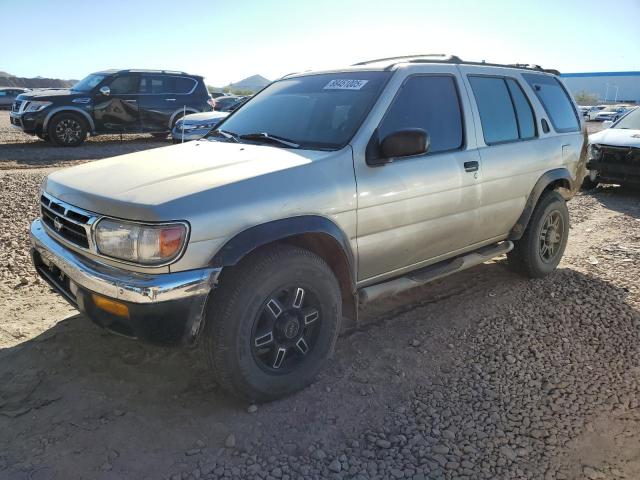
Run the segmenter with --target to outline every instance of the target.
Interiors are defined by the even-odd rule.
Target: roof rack
[[[455,55],[441,54],[418,54],[414,55],[410,55],[384,58],[360,62],[354,64],[351,66],[361,66],[381,62],[396,61],[385,67],[385,70],[389,70],[399,63],[441,63],[460,64],[484,66],[506,67],[538,71],[556,75],[560,75],[559,71],[555,69],[545,69],[538,65],[530,64],[519,64],[521,63],[508,64],[488,63],[484,61],[480,62],[466,61]]]

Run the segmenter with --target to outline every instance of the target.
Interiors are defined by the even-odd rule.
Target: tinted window
[[[456,88],[453,77],[448,76],[412,76],[403,85],[385,116],[379,128],[380,139],[384,139],[388,134],[401,130],[411,128],[420,128],[425,130],[430,138],[429,152],[432,153],[461,148],[463,143],[462,117]]]
[[[180,94],[189,94],[194,87],[196,83],[193,79],[182,77],[174,77],[175,81],[175,88],[174,92]]]
[[[535,122],[534,115],[530,104],[522,89],[516,80],[512,79],[505,79],[515,108],[518,124],[520,139],[529,139],[535,137],[536,133]]]
[[[6,91],[0,90],[0,96],[7,96],[8,94],[8,92]]]
[[[112,94],[133,94],[137,93],[137,80],[135,76],[129,75],[123,75],[125,76],[120,76],[114,79],[109,85]]]
[[[578,131],[580,128],[578,118],[570,99],[567,93],[557,79],[551,76],[527,73],[522,75],[536,93],[550,119],[556,131],[561,132]]]
[[[505,82],[502,78],[470,76],[469,79],[476,101],[480,115],[485,142],[487,145],[497,143],[517,140],[519,138],[516,117],[510,95]]]

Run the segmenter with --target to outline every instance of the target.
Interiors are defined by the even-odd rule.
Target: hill
[[[6,72],[0,71],[0,87],[10,87],[33,88],[64,88],[69,87],[76,83],[76,80],[68,80],[45,78],[41,77],[31,78],[17,77]]]
[[[260,75],[256,74],[234,83],[232,83],[225,87],[225,90],[232,91],[250,91],[254,93],[260,90],[272,82],[264,77]]]

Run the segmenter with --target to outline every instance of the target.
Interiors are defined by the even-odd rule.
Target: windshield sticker
[[[323,89],[351,90],[360,90],[364,85],[368,83],[368,80],[346,79],[334,79],[329,82]]]

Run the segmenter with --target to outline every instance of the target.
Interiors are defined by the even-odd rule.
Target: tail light
[[[214,98],[213,97],[209,97],[209,100],[208,98],[207,102],[212,108],[215,108],[216,103]]]

